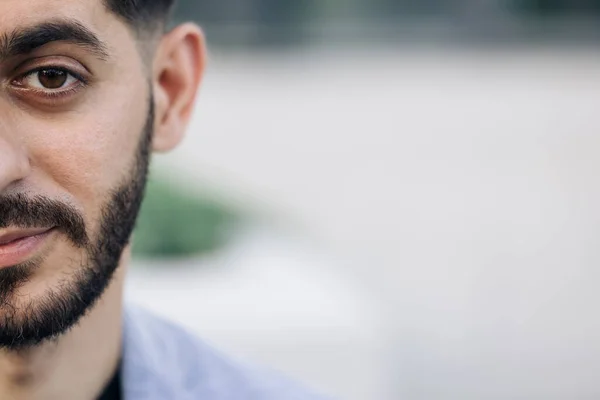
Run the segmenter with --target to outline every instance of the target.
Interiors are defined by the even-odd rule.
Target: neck
[[[4,351],[0,352],[0,391],[2,399],[27,400],[58,399],[88,400],[97,398],[116,370],[121,354],[123,288],[125,273],[125,262],[121,262],[108,288],[90,312],[83,317],[78,324],[58,339],[46,342],[34,348],[18,352]]]

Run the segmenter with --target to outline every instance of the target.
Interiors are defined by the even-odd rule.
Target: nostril
[[[8,186],[23,179],[29,175],[31,168],[31,164],[26,151],[22,146],[15,146],[7,140],[1,137],[0,138],[0,192],[4,191]]]

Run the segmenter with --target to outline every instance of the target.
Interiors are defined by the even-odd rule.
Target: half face
[[[0,346],[13,347],[32,345],[63,332],[91,306],[107,285],[127,243],[143,190],[153,119],[150,88],[151,64],[145,61],[136,36],[128,26],[105,8],[100,0],[3,0],[0,4]],[[66,317],[54,312],[59,307],[69,310]],[[18,341],[14,338],[15,332],[25,332]]]

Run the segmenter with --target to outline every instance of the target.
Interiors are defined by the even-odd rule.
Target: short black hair
[[[137,30],[151,30],[165,25],[176,0],[103,0],[109,10],[113,12],[120,17]]]

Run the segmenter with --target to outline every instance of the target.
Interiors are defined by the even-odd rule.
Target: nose
[[[0,193],[1,193],[12,184],[26,177],[30,171],[30,163],[24,145],[15,140],[11,140],[11,136],[7,135],[5,129],[7,127],[0,123]]]

